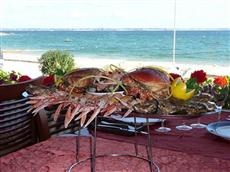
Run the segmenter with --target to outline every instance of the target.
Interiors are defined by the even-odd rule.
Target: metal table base
[[[151,137],[149,126],[149,120],[150,119],[146,118],[147,132],[147,144],[146,148],[147,152],[147,158],[143,157],[138,154],[138,146],[135,139],[134,146],[135,150],[135,154],[108,154],[96,155],[97,134],[97,118],[95,118],[94,123],[94,132],[92,136],[90,136],[90,157],[88,157],[82,160],[79,160],[80,148],[80,143],[79,138],[81,134],[79,128],[79,131],[76,138],[76,162],[71,165],[67,170],[67,172],[72,172],[73,168],[80,164],[81,163],[83,163],[89,160],[91,161],[90,165],[91,169],[91,172],[95,172],[96,170],[96,160],[97,158],[106,157],[115,157],[126,156],[143,160],[143,161],[147,161],[149,164],[150,170],[151,172],[155,171],[160,172],[160,170],[156,163],[153,160],[152,148]],[[135,138],[136,138],[137,133],[136,126],[136,117],[134,117],[135,134]]]

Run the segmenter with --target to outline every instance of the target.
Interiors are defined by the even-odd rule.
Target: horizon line
[[[9,31],[173,31],[173,28],[0,28],[0,32]],[[230,29],[230,28],[178,28],[175,30],[180,31],[229,31]]]

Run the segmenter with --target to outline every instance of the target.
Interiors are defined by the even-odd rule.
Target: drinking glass
[[[228,85],[226,86],[222,87],[218,85],[214,84],[211,90],[211,93],[213,97],[213,100],[215,104],[215,110],[217,113],[218,114],[217,119],[220,120],[221,118],[221,116],[222,108],[228,96],[229,91],[229,87]]]
[[[171,131],[171,128],[165,127],[164,123],[165,121],[165,119],[162,119],[161,122],[161,127],[157,128],[156,131],[159,132],[165,133]]]
[[[205,128],[208,126],[206,125],[201,123],[200,121],[200,117],[198,117],[197,123],[194,123],[190,125],[192,128]]]
[[[230,115],[227,115],[229,116],[225,119],[228,120],[230,121]]]
[[[193,128],[190,126],[185,124],[185,121],[183,121],[182,125],[176,126],[176,129],[180,130],[185,131],[191,130]]]

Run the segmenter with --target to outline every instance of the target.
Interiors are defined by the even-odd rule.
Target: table
[[[151,130],[153,137],[153,148],[154,160],[160,168],[162,172],[181,172],[185,171],[198,172],[229,172],[230,170],[230,142],[222,139],[210,134],[204,129],[198,129],[187,132],[182,132],[174,129],[175,125],[182,121],[174,121],[168,123],[168,126],[172,127],[173,131],[167,134],[157,133],[153,130],[159,126],[153,126]],[[53,137],[48,140],[23,149],[0,158],[0,167],[3,172],[10,172],[14,171],[19,172],[64,172],[75,160],[76,137]],[[140,160],[127,157],[108,157],[97,159],[96,170],[100,172],[133,172],[145,172],[149,170],[149,164]],[[97,154],[112,153],[122,152],[127,153],[133,152],[134,148],[133,144],[134,138],[102,133],[98,132],[98,136],[103,138],[97,138]],[[89,144],[89,138],[85,137],[80,137],[81,147],[80,159],[84,159],[90,155]],[[73,171],[90,172],[90,161],[86,163],[81,164]],[[208,122],[216,120],[216,116],[206,116],[201,119],[201,122]],[[146,156],[145,146],[139,146],[139,153]],[[141,134],[138,138],[138,143],[143,144]],[[186,123],[191,123],[197,120],[195,119],[189,119]],[[227,113],[222,115],[224,119],[230,113]]]
[[[76,144],[75,137],[53,137],[48,140],[23,149],[0,158],[0,167],[3,172],[13,172],[11,171],[20,172],[64,172],[68,168],[70,164],[74,163],[75,155],[75,148]],[[186,153],[153,147],[154,159],[160,167],[162,172],[178,172],[182,171],[201,172],[227,172],[230,168],[230,160],[225,160],[220,158],[216,158],[193,154]],[[139,160],[126,157],[113,158],[111,157],[97,159],[97,163],[96,170],[100,172],[133,172],[131,171],[140,172],[145,172],[149,170],[148,163]],[[98,138],[97,147],[98,154],[107,152],[110,153],[121,151],[127,153],[134,150],[133,145],[128,143],[115,141],[106,139]],[[82,152],[79,157],[82,158],[89,156],[89,138],[81,138],[81,148]],[[90,171],[90,167],[89,162],[79,165],[75,171],[87,172]],[[140,152],[145,155],[146,154],[144,146],[139,146]]]
[[[196,123],[198,118],[193,118],[183,119],[177,118],[172,120],[168,120],[166,126],[171,128],[173,130],[168,133],[159,133],[154,130],[160,126],[158,125],[151,126],[150,131],[152,135],[152,143],[153,147],[172,150],[177,151],[193,154],[202,155],[212,157],[218,157],[218,158],[230,160],[230,141],[225,140],[219,137],[215,136],[211,134],[205,129],[193,129],[189,131],[180,131],[175,128],[178,125],[182,124],[182,122],[189,124]],[[144,135],[139,135],[135,141],[132,137],[121,136],[123,135],[116,135],[102,132],[98,132],[97,135],[102,138],[132,143],[136,142],[143,145],[146,143],[146,139]],[[217,121],[217,117],[214,113],[210,115],[202,116],[201,119],[201,123],[208,124]],[[222,112],[222,120],[226,119],[230,114],[230,112]]]

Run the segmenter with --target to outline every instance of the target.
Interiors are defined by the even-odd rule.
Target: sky
[[[165,28],[169,29],[173,28],[174,15],[174,0],[0,0],[0,28],[60,28],[65,29],[76,28]],[[230,0],[177,0],[176,17],[176,28],[186,29],[187,28],[230,28]]]

